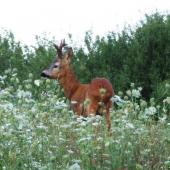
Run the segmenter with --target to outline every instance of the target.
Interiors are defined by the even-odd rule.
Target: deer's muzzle
[[[40,76],[49,78],[49,75],[48,75],[43,72],[40,74]]]

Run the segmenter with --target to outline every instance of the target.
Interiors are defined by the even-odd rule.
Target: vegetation
[[[57,81],[46,79],[35,80],[32,74],[28,74],[28,79],[21,83],[17,77],[16,68],[12,72],[0,77],[1,84],[6,84],[6,88],[0,89],[0,166],[3,169],[49,169],[71,169],[120,169],[168,169],[170,166],[170,123],[166,113],[169,111],[170,97],[167,97],[162,103],[163,110],[160,106],[154,106],[154,97],[148,102],[141,99],[141,88],[136,88],[132,82],[131,89],[126,92],[126,96],[121,92],[113,98],[115,108],[111,113],[112,126],[111,129],[111,134],[108,134],[105,119],[104,117],[99,116],[87,118],[79,117],[70,110],[70,106],[65,99],[65,97],[61,97],[60,88]],[[155,121],[156,112],[159,116],[159,121]],[[166,83],[166,89],[170,91],[170,85]],[[9,84],[8,79],[11,80]]]
[[[130,83],[132,82],[144,89],[142,93],[143,97],[148,100],[151,96],[159,99],[162,95],[160,89],[160,87],[165,85],[165,82],[170,81],[170,46],[169,48],[170,40],[170,14],[162,15],[156,12],[155,14],[148,16],[135,27],[137,28],[125,27],[121,33],[116,33],[112,32],[108,33],[107,37],[101,37],[97,36],[93,42],[92,37],[92,31],[87,31],[81,48],[74,48],[74,59],[72,63],[77,76],[81,82],[87,84],[95,77],[105,77],[109,79],[113,85],[116,93],[120,90],[124,91],[128,90]],[[47,67],[56,56],[56,52],[53,46],[54,39],[49,41],[46,34],[42,37],[36,36],[37,44],[31,48],[27,46],[22,46],[19,42],[15,43],[14,35],[6,30],[0,38],[0,61],[1,59],[0,68],[1,73],[3,74],[5,70],[16,68],[19,70],[18,77],[22,82],[30,71],[33,73],[35,78],[39,78],[39,73]],[[79,44],[74,46],[77,47],[81,45]]]
[[[52,45],[52,40],[48,40],[46,35],[42,38],[37,36],[37,45],[32,47],[24,46],[19,42],[15,42],[14,35],[9,31],[4,31],[0,38],[0,149],[0,166],[3,169],[52,169],[77,169],[110,169],[129,170],[133,169],[137,170],[148,169],[166,169],[170,168],[170,121],[169,117],[170,107],[170,81],[169,77],[170,73],[170,50],[169,46],[170,42],[170,16],[156,13],[150,16],[146,16],[146,20],[137,25],[135,29],[128,27],[118,34],[111,32],[105,38],[97,36],[93,43],[92,38],[92,31],[86,33],[84,41],[84,47],[74,48],[74,57],[71,63],[81,83],[89,83],[94,77],[105,77],[109,79],[113,85],[116,95],[112,100],[114,101],[114,109],[111,113],[112,126],[111,129],[111,135],[107,133],[105,118],[100,116],[85,118],[79,117],[73,113],[66,98],[57,80],[52,80],[41,78],[38,74],[48,66],[56,56],[56,52]]]

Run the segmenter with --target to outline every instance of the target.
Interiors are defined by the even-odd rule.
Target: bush
[[[156,12],[155,14],[145,16],[145,19],[138,24],[135,29],[130,27],[126,28],[120,33],[116,33],[112,32],[108,33],[106,37],[102,37],[96,36],[95,40],[93,41],[91,30],[85,33],[84,44],[79,48],[74,48],[74,57],[71,63],[80,82],[84,84],[88,84],[96,77],[104,77],[110,80],[116,93],[121,90],[124,92],[129,88],[131,82],[135,83],[136,87],[143,87],[142,95],[144,99],[149,100],[151,96],[157,98],[157,95],[161,95],[158,90],[158,86],[169,78],[170,74],[170,46],[169,48],[170,40],[170,15],[163,15]],[[14,36],[10,31],[3,34],[6,36],[0,36],[0,71],[3,75],[6,69],[11,71],[16,67],[18,71],[18,79],[22,82],[27,77],[28,73],[32,73],[35,79],[39,79],[39,74],[53,61],[56,56],[56,51],[51,40],[49,40],[46,34],[42,37],[38,36],[36,37],[37,45],[30,48],[26,46],[22,47],[20,42],[15,42]],[[69,35],[70,39],[71,35]]]

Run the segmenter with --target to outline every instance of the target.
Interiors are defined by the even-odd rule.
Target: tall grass
[[[0,83],[1,87],[0,92],[0,167],[4,170],[25,170],[52,170],[56,169],[67,170],[78,170],[82,169],[86,170],[101,169],[131,170],[154,169],[166,169],[170,168],[170,124],[168,116],[169,106],[170,102],[168,97],[162,101],[162,105],[155,106],[155,99],[152,98],[148,103],[142,99],[141,94],[142,88],[136,88],[133,83],[125,96],[120,92],[112,99],[114,102],[114,109],[111,113],[112,126],[111,129],[111,134],[108,135],[105,118],[100,116],[87,118],[79,117],[72,111],[66,99],[62,96],[60,87],[56,81],[46,80],[47,79],[34,80],[31,73],[28,79],[23,82],[19,82],[15,73],[7,72],[5,76],[0,76]]]

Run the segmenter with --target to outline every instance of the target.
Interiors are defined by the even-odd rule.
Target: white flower
[[[71,150],[67,150],[68,152],[72,154],[73,153],[75,153]]]
[[[7,111],[12,110],[13,112],[16,111],[13,104],[11,103],[4,103],[6,104],[1,104],[0,106],[0,110],[2,108],[6,110],[4,111]]]
[[[142,87],[138,87],[138,90],[141,91],[142,91]]]
[[[127,93],[126,94],[129,96],[131,96],[131,91],[129,90],[125,92]]]
[[[170,161],[166,161],[165,163],[164,161],[164,165],[168,166],[169,167],[170,165]],[[168,169],[169,169],[169,168],[168,168]]]
[[[126,101],[121,99],[118,95],[116,95],[110,99],[113,103],[114,102],[119,106],[123,106],[123,104],[131,103],[129,102],[131,101]]]
[[[28,91],[18,90],[17,98],[18,96],[18,98],[22,98],[23,96],[23,98],[27,97],[31,97],[32,93]]]
[[[126,108],[124,111],[125,116],[126,115],[129,115],[129,110]]]
[[[116,101],[121,101],[121,98],[117,95],[116,95],[110,99],[112,100],[110,101],[118,102]]]
[[[167,111],[165,107],[163,107],[162,111],[163,109],[163,113],[164,111],[166,114]]]
[[[107,142],[105,144],[106,147],[110,145],[109,144],[111,143]]]
[[[73,159],[72,161],[75,163],[81,163],[82,161],[81,160]]]
[[[16,82],[19,83],[19,79],[17,78],[16,77]]]
[[[3,80],[7,78],[7,76],[5,74],[4,76],[0,76],[0,79]]]
[[[28,103],[35,102],[35,101],[31,99],[25,98],[26,103]]]
[[[23,123],[19,124],[18,129],[21,130],[23,129],[23,124],[21,124]]]
[[[76,162],[75,164],[74,164],[67,169],[70,170],[81,170],[80,164],[79,166]]]
[[[148,115],[154,115],[156,112],[156,108],[151,106],[151,107],[145,109],[145,114]]]
[[[131,123],[127,123],[126,126],[130,128],[134,129],[134,125]]]
[[[133,83],[132,82],[130,86],[133,87],[134,87],[135,84]]]
[[[15,73],[12,75],[13,77],[17,75],[17,73]]]
[[[170,104],[170,97],[167,97],[166,100],[167,103]]]
[[[102,143],[103,139],[102,137],[98,137],[97,140],[97,141],[101,141]]]
[[[5,90],[1,90],[0,93],[0,98],[5,98],[9,96],[9,97],[13,97],[12,96],[9,92]]]
[[[3,79],[2,81],[0,81],[3,85],[4,83]]]
[[[164,122],[165,121],[167,117],[162,117],[164,118],[159,117],[159,121],[162,122]]]
[[[35,84],[38,86],[40,85],[40,80],[35,80],[34,83]]]
[[[132,96],[136,98],[139,98],[141,94],[140,94],[139,90],[133,89],[132,92]]]
[[[64,101],[64,100],[60,101],[56,101],[56,105],[61,105],[65,104]]]
[[[99,123],[95,122],[91,124],[94,126],[98,126],[98,124]]]
[[[78,102],[76,101],[71,101],[71,104],[76,104]]]

